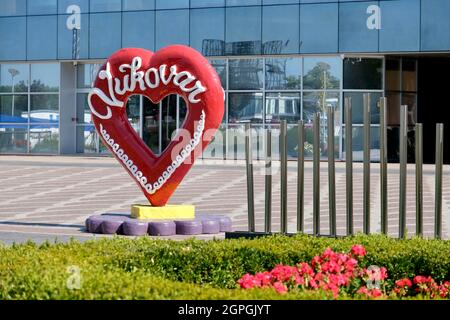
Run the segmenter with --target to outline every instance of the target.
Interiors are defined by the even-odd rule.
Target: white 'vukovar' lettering
[[[167,85],[171,82],[178,87],[184,92],[189,93],[188,98],[189,102],[193,104],[201,102],[196,96],[206,91],[206,89],[199,80],[197,80],[189,71],[182,71],[178,72],[176,65],[170,66],[168,75],[166,76],[167,65],[163,64],[157,68],[151,68],[146,71],[138,71],[142,65],[142,59],[139,57],[133,57],[131,64],[124,64],[120,65],[119,70],[121,73],[130,72],[123,77],[123,81],[117,78],[113,78],[109,61],[106,65],[106,69],[99,72],[99,78],[102,80],[107,80],[108,86],[108,95],[97,87],[93,88],[88,95],[88,103],[91,110],[94,115],[103,120],[108,119],[112,117],[111,107],[123,107],[125,103],[116,99],[116,95],[123,95],[129,92],[135,92],[137,84],[141,90],[144,91],[148,88],[153,89],[157,88],[161,83]],[[99,114],[92,104],[91,99],[95,94],[106,104],[107,114]],[[153,83],[150,75],[153,74]]]

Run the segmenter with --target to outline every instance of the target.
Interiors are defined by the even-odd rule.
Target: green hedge
[[[251,240],[218,240],[212,241],[190,240],[185,241],[155,240],[145,237],[134,239],[120,237],[90,241],[82,244],[75,241],[65,243],[37,245],[30,243],[0,248],[0,299],[128,299],[132,298],[145,299],[217,299],[326,298],[318,294],[297,293],[281,296],[269,290],[262,291],[254,290],[247,291],[236,289],[236,280],[246,273],[253,273],[270,269],[280,263],[293,265],[301,261],[308,261],[328,247],[338,251],[348,251],[353,244],[363,244],[367,250],[366,266],[372,265],[385,266],[388,270],[389,278],[394,280],[415,275],[431,275],[437,281],[450,279],[450,241],[418,239],[398,240],[379,235],[367,236],[360,235],[343,239],[317,238],[303,235],[292,237],[276,236]],[[70,290],[66,288],[66,281],[70,275],[67,271],[67,266],[76,265],[81,269],[82,282],[80,290]]]

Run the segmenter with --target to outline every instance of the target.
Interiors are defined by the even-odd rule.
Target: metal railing
[[[370,135],[370,93],[365,93],[364,98],[363,189],[363,232],[369,235],[371,215],[380,214],[380,231],[384,234],[388,234],[388,181],[387,158],[387,99],[383,97],[377,102],[380,110],[380,142],[379,183],[380,198],[379,212],[371,212],[371,203],[370,174],[371,170],[370,147],[371,140]],[[352,142],[352,103],[351,98],[346,98],[344,104],[344,117],[346,125],[345,136],[345,203],[346,235],[354,235],[354,205]],[[400,110],[400,125],[399,148],[400,153],[399,190],[399,222],[398,235],[400,239],[407,236],[406,222],[407,200],[407,134],[408,122],[406,105],[401,105]],[[334,109],[330,106],[327,111],[328,198],[329,232],[326,236],[337,237],[336,208],[336,181],[334,147]],[[320,237],[320,205],[321,201],[320,190],[320,113],[316,112],[313,119],[312,220],[312,234]],[[303,121],[298,121],[298,137],[296,217],[296,232],[305,232],[305,126]],[[423,236],[423,138],[422,124],[416,123],[415,128],[416,135],[415,142],[415,172],[416,236]],[[437,123],[436,128],[435,189],[434,238],[442,238],[442,186],[443,164],[443,133],[444,127],[442,123]],[[288,211],[287,202],[288,194],[287,137],[286,132],[287,124],[284,119],[280,125],[280,214],[280,232],[286,234],[288,229]],[[265,129],[265,170],[264,233],[272,233],[272,146],[271,129]],[[248,124],[245,131],[250,134],[246,138],[245,148],[247,173],[248,207],[248,234],[262,234],[255,231],[255,217],[253,167],[251,149],[251,135],[250,126]]]

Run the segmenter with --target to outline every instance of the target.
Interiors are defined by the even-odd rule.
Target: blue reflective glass
[[[156,0],[156,9],[178,9],[189,8],[189,0],[169,0],[171,1],[163,0]]]
[[[27,59],[31,60],[52,59],[56,59],[57,55],[57,15],[51,16],[29,16],[27,19]]]
[[[57,12],[57,0],[35,0],[31,1],[28,1],[28,13],[29,15],[42,14],[56,14]]]
[[[31,77],[30,92],[59,92],[60,74],[60,65],[57,63],[32,63],[31,66]]]
[[[338,52],[338,3],[330,3],[332,4],[302,5],[300,11],[300,39],[301,43],[300,48],[300,52],[305,53],[321,53]]]
[[[90,0],[90,12],[101,12],[120,11],[121,9],[121,0]]]
[[[329,0],[300,0],[300,3],[316,3],[333,2],[339,2],[336,0],[331,1]],[[342,2],[344,1],[340,0],[338,1]],[[355,0],[358,1],[362,1],[360,0]],[[349,1],[354,1],[352,0],[351,0]]]
[[[280,90],[297,89],[301,89],[301,63],[303,61],[299,58],[265,58],[265,86],[266,90]]]
[[[340,3],[339,18],[339,50],[342,52],[373,52],[378,50],[378,29],[368,29],[367,22],[371,15],[367,13],[368,7],[372,5],[378,5],[378,2],[371,1],[371,2]]]
[[[90,32],[89,45],[89,58],[106,58],[121,47],[121,13],[99,13],[99,14],[90,14],[90,23],[89,28]]]
[[[248,54],[261,54],[261,7],[243,7],[241,8],[226,8],[226,53],[231,55]]]
[[[154,11],[143,11],[141,12],[124,12],[122,18],[122,47],[136,47],[154,50]]]
[[[28,137],[28,129],[27,125],[15,124],[2,124],[0,127],[0,152],[19,153],[27,153]]]
[[[77,31],[77,34],[74,38],[74,32],[68,29],[66,25],[67,20],[70,15],[58,15],[58,59],[69,59],[76,58],[83,59],[88,58],[88,47],[89,39],[88,41],[89,22],[89,18],[88,14],[81,14],[81,29]]]
[[[282,6],[273,6],[263,7],[263,17],[262,46],[263,54],[297,53],[299,52],[299,5],[284,5]]]
[[[59,147],[59,128],[57,124],[51,125],[30,125],[29,144],[30,152],[32,153],[53,154],[58,153]]]
[[[166,11],[156,11],[156,49],[157,49],[173,44],[180,44],[189,45],[189,10],[170,10]]]
[[[26,17],[8,17],[6,18],[0,18],[0,60],[26,60]]]
[[[384,1],[380,2],[380,6],[382,14],[382,27],[380,31],[380,51],[418,51],[420,47],[419,43],[420,31],[420,0],[401,0],[399,1]]]
[[[29,72],[29,64],[0,64],[0,92],[9,92],[13,93],[22,92],[28,92]]]
[[[299,3],[299,0],[263,0],[263,5],[281,4],[295,4]]]
[[[257,5],[261,5],[261,0],[226,0],[226,5],[229,6],[242,6]]]
[[[203,53],[203,55],[212,56],[224,55],[225,51],[224,32],[225,9],[221,8],[213,8],[211,9],[195,9],[191,10],[190,27],[190,46]]]
[[[449,16],[450,12],[450,1],[446,0],[428,0],[426,1],[422,1],[421,32],[421,50],[446,50],[450,49],[450,20]]]
[[[89,0],[59,0],[58,3],[58,13],[61,14],[66,14],[67,12],[67,8],[72,5],[76,5],[80,7],[81,13],[88,13],[89,11]]]
[[[136,10],[154,10],[155,8],[155,0],[123,0],[122,7],[123,5],[122,9],[125,11]]]
[[[221,7],[225,6],[225,0],[191,0],[191,8],[211,7]]]
[[[6,1],[0,1],[0,16],[8,16],[25,15],[26,13],[26,0],[8,0]]]

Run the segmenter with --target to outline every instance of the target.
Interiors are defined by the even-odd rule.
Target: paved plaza
[[[64,241],[72,237],[83,240],[104,236],[88,234],[84,229],[84,221],[89,215],[105,213],[128,213],[132,204],[148,202],[132,179],[113,158],[106,157],[12,156],[0,156],[0,241],[8,243],[25,241],[31,239],[38,242],[57,238]],[[168,203],[175,204],[194,204],[198,213],[222,214],[233,218],[233,230],[247,230],[247,202],[245,164],[241,161],[198,160]],[[389,233],[396,237],[398,233],[399,164],[390,164],[388,170],[388,187]],[[434,166],[426,165],[424,169],[424,226],[425,236],[432,236],[434,228]],[[256,162],[254,170],[256,223],[257,231],[264,231],[264,174],[263,163]],[[345,234],[345,163],[340,162],[336,164],[337,200],[337,234]],[[379,164],[374,162],[371,166],[371,232],[380,232],[380,221]],[[354,219],[355,231],[362,231],[362,214],[363,210],[362,191],[363,176],[362,163],[354,163]],[[291,161],[288,167],[288,232],[296,232],[296,161]],[[411,236],[415,230],[415,186],[414,165],[408,166],[407,212],[407,230]],[[312,233],[312,162],[307,162],[305,173],[305,232]],[[328,187],[326,162],[321,162],[321,234],[328,234]],[[450,227],[450,167],[444,168],[443,189],[443,234],[448,239]],[[274,167],[273,190],[272,231],[279,231],[280,185],[279,172]],[[210,238],[205,235],[198,238]]]

